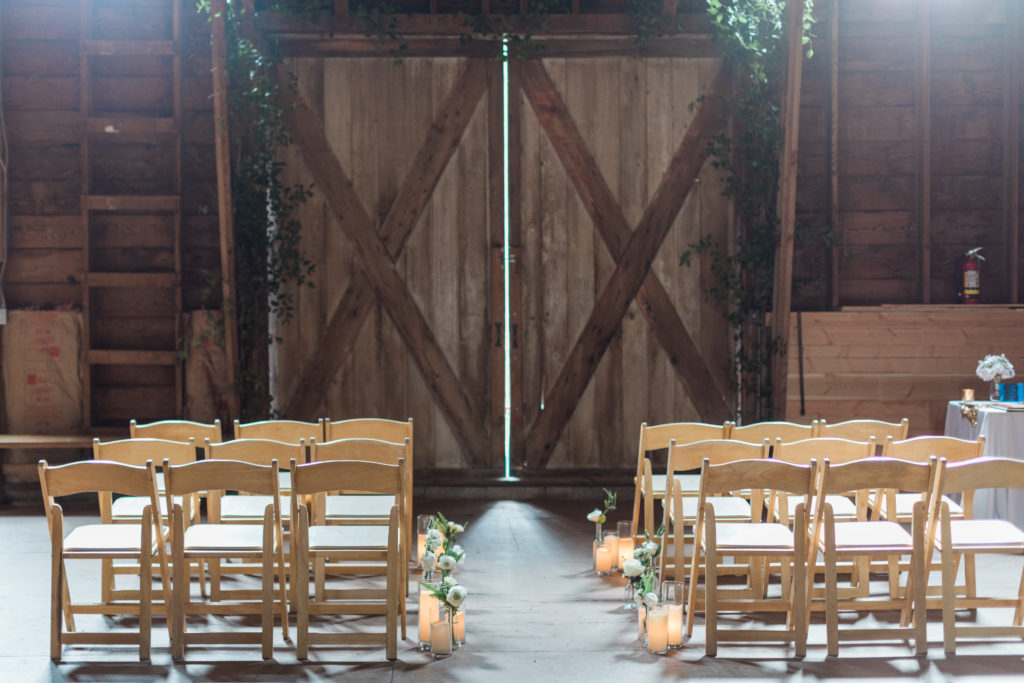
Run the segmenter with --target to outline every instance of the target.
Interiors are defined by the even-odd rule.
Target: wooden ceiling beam
[[[730,79],[723,70],[716,78],[688,128],[647,208],[624,248],[613,273],[595,304],[591,314],[545,400],[546,407],[535,419],[526,438],[526,457],[530,469],[542,469],[550,459],[561,433],[568,422],[622,319],[647,278],[651,264],[690,192],[708,155],[708,144],[726,120],[719,94],[725,92]],[[524,67],[524,80],[528,77]]]
[[[523,89],[545,132],[611,256],[617,262],[623,255],[632,232],[632,228],[547,72],[540,63],[531,61],[523,65]],[[655,273],[649,271],[636,297],[638,305],[703,419],[710,422],[729,420],[731,410],[723,392],[717,387],[696,343],[682,321],[661,281]]]

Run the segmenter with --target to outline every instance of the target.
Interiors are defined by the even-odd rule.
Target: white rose
[[[438,568],[442,571],[452,571],[457,565],[457,561],[451,555],[443,555],[438,559],[437,564]]]
[[[453,576],[448,576],[443,579],[443,584],[444,588],[449,589],[457,585],[457,581]]]
[[[453,606],[457,608],[463,603],[467,596],[468,592],[462,585],[455,585],[448,590],[446,597],[446,601]]]
[[[423,555],[421,562],[425,570],[433,570],[436,559],[436,556],[432,553],[428,552]]]
[[[432,541],[440,543],[443,539],[443,535],[440,530],[436,529],[430,529],[427,533],[426,539],[428,542]]]
[[[657,595],[653,592],[648,592],[643,596],[643,600],[644,604],[647,608],[653,608],[658,605],[659,599]]]
[[[628,559],[623,563],[622,572],[625,577],[631,578],[639,576],[643,571],[643,566],[641,562],[635,558],[633,559]]]
[[[465,558],[465,552],[461,545],[456,544],[451,547],[450,551],[452,555],[458,558],[457,560],[459,564],[462,564]]]
[[[603,515],[603,512],[599,509],[596,508],[588,514],[586,518],[590,521],[595,523],[599,521]]]
[[[642,558],[647,556],[647,552],[643,544],[642,544],[634,549],[634,558]]]
[[[652,557],[658,552],[659,546],[656,542],[646,542],[643,544],[643,548],[646,554]]]
[[[462,534],[465,530],[463,525],[456,523],[450,527],[456,535]]]

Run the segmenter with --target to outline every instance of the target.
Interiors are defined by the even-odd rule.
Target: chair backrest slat
[[[205,443],[204,448],[206,459],[234,460],[259,465],[269,465],[272,461],[276,461],[279,467],[287,468],[290,461],[294,459],[301,463],[306,461],[306,445],[300,441],[288,443],[266,439],[253,439],[238,439],[221,443]]]
[[[967,440],[946,436],[922,436],[900,441],[888,439],[885,446],[884,453],[889,457],[920,462],[926,462],[930,456],[942,457],[948,462],[957,462],[981,457],[984,451],[985,437],[980,436],[975,440]]]
[[[156,466],[161,466],[164,461],[169,460],[174,466],[196,461],[196,449],[193,439],[189,438],[183,441],[178,441],[150,438],[134,438],[123,440],[102,442],[98,439],[93,440],[93,452],[94,460],[109,460],[134,465],[143,465],[148,461],[154,462]]]
[[[356,490],[373,493],[398,495],[402,493],[405,461],[401,460],[393,465],[376,462],[341,460],[325,460],[298,466],[293,470],[292,489],[295,496],[339,490]]]
[[[756,444],[731,440],[719,439],[701,441],[685,444],[670,443],[667,473],[669,477],[679,472],[701,468],[704,460],[709,459],[713,465],[740,460],[756,460],[768,458],[769,446],[767,440],[760,444]]]
[[[873,489],[883,486],[890,489],[918,493],[928,493],[936,464],[934,458],[929,462],[914,462],[886,457],[875,457],[867,459],[833,465],[826,459],[823,470],[821,487],[822,493],[826,495]]]
[[[218,491],[229,490],[262,495],[279,495],[279,482],[277,474],[279,464],[275,459],[263,465],[245,461],[218,459],[208,459],[178,466],[165,467],[165,488],[167,496],[180,496],[202,491]]]
[[[97,492],[117,493],[132,496],[149,497],[155,490],[152,464],[140,466],[102,460],[83,461],[50,467],[44,459],[39,464],[39,474],[44,497],[55,498],[82,493]]]
[[[776,444],[772,455],[773,459],[791,463],[807,464],[814,460],[821,461],[828,458],[833,465],[859,460],[874,456],[876,448],[876,443],[872,436],[863,442],[858,441],[827,437],[820,437],[811,439]]]
[[[737,490],[752,488],[775,490],[797,495],[808,495],[814,492],[816,485],[817,460],[807,464],[793,464],[770,459],[760,460],[743,460],[715,465],[706,459],[703,464],[701,474],[702,495],[717,495]]]
[[[865,419],[848,420],[830,425],[825,418],[818,420],[817,437],[833,437],[856,441],[866,441],[870,437],[874,437],[877,443],[884,444],[887,438],[891,437],[895,440],[902,440],[907,438],[909,427],[909,421],[906,417],[899,422],[892,423],[879,420]]]
[[[815,426],[781,421],[767,421],[732,427],[729,438],[734,440],[752,443],[761,443],[765,438],[774,444],[778,440],[786,442],[808,439],[817,436]]]
[[[167,420],[138,425],[134,419],[130,421],[130,435],[132,439],[144,438],[159,439],[182,442],[187,441],[190,437],[194,439],[197,446],[201,446],[207,438],[214,443],[222,442],[222,431],[221,424],[219,419],[214,420],[213,424],[208,424],[185,420]]]
[[[1009,488],[1024,489],[1024,461],[1005,458],[980,458],[947,464],[943,473],[941,489],[943,493],[971,492],[977,489],[994,488]]]
[[[297,443],[304,438],[307,443],[312,439],[323,440],[323,425],[319,422],[309,422],[293,420],[269,420],[247,423],[242,423],[236,419],[234,424],[234,439],[257,439],[270,440],[291,443]]]

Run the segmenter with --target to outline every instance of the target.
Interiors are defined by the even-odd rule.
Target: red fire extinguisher
[[[967,304],[975,304],[980,303],[980,262],[986,259],[978,253],[983,247],[977,247],[966,252],[961,261],[959,272],[959,283],[958,290],[960,303]]]

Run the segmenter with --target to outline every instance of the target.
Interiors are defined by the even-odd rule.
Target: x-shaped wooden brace
[[[546,410],[539,412],[525,439],[527,465],[537,469],[544,467],[634,297],[704,420],[727,420],[730,413],[728,403],[716,386],[696,345],[674,307],[665,289],[650,267],[708,156],[707,145],[727,121],[719,94],[725,93],[730,79],[724,70],[719,72],[672,159],[667,170],[635,230],[630,225],[574,123],[551,78],[539,61],[527,61],[522,68],[523,90],[617,266],[597,301],[589,318],[545,400]]]
[[[305,161],[347,237],[359,247],[362,270],[354,272],[348,287],[334,310],[313,354],[306,363],[295,394],[285,407],[284,415],[307,416],[315,409],[327,387],[351,351],[361,327],[377,299],[387,311],[464,452],[477,464],[486,465],[491,443],[484,427],[484,417],[476,411],[394,264],[454,152],[486,88],[486,61],[469,60],[446,98],[378,232],[332,149],[320,121],[300,96],[291,89],[289,75],[279,67],[278,80],[285,105],[293,105],[287,122]]]

